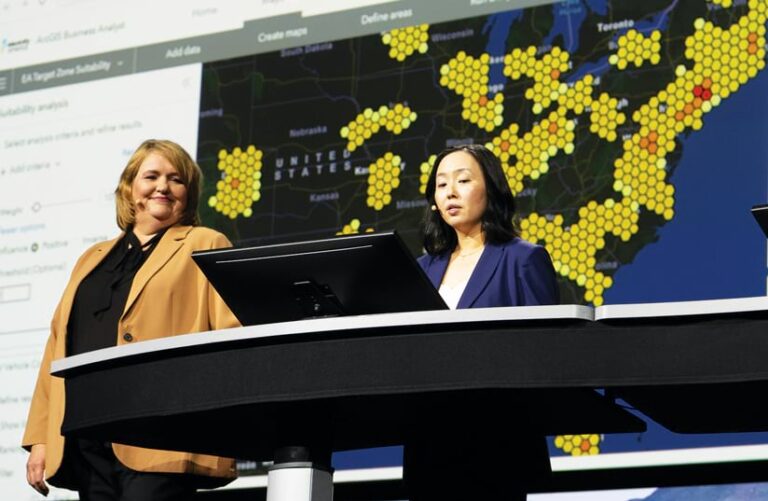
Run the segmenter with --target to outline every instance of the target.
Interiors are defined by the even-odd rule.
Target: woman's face
[[[153,151],[143,161],[132,184],[132,200],[135,208],[136,224],[140,225],[144,222],[160,223],[163,228],[172,226],[181,220],[187,204],[187,188],[176,168],[164,157]]]
[[[463,151],[456,151],[445,156],[437,167],[435,182],[435,204],[445,222],[458,232],[465,234],[475,234],[481,230],[481,220],[487,206],[487,197],[485,180],[480,166],[472,155]]]

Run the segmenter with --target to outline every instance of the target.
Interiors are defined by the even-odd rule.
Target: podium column
[[[333,501],[333,475],[332,468],[328,465],[312,461],[307,447],[297,446],[288,446],[280,448],[275,452],[274,465],[268,469],[267,501]]]

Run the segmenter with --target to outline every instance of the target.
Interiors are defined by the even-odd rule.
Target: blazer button
[[[124,341],[128,342],[132,342],[133,341],[133,337],[132,334],[128,333],[125,333],[123,336]]]

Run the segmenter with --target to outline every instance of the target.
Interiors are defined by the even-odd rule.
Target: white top
[[[449,308],[455,310],[462,295],[468,283],[469,279],[468,279],[453,286],[448,286],[442,283],[439,289],[439,293],[446,304]]]

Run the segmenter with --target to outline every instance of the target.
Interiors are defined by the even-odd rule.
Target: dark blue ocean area
[[[766,238],[749,211],[751,206],[768,202],[768,92],[768,73],[764,71],[705,117],[703,129],[681,138],[682,157],[670,180],[676,188],[675,218],[660,229],[657,240],[640,251],[634,261],[621,267],[614,276],[614,286],[605,293],[606,304],[699,300],[766,295]],[[711,435],[683,435],[672,433],[648,419],[648,432],[641,434],[608,435],[602,445],[603,452],[669,449],[768,443],[768,433],[715,434]]]
[[[605,294],[605,304],[715,299],[766,295],[766,239],[750,212],[751,205],[768,203],[768,72],[763,71],[704,117],[704,128],[681,138],[682,157],[669,181],[675,186],[675,218],[659,229],[657,241],[641,250],[633,262],[620,267],[614,275],[614,285]]]

